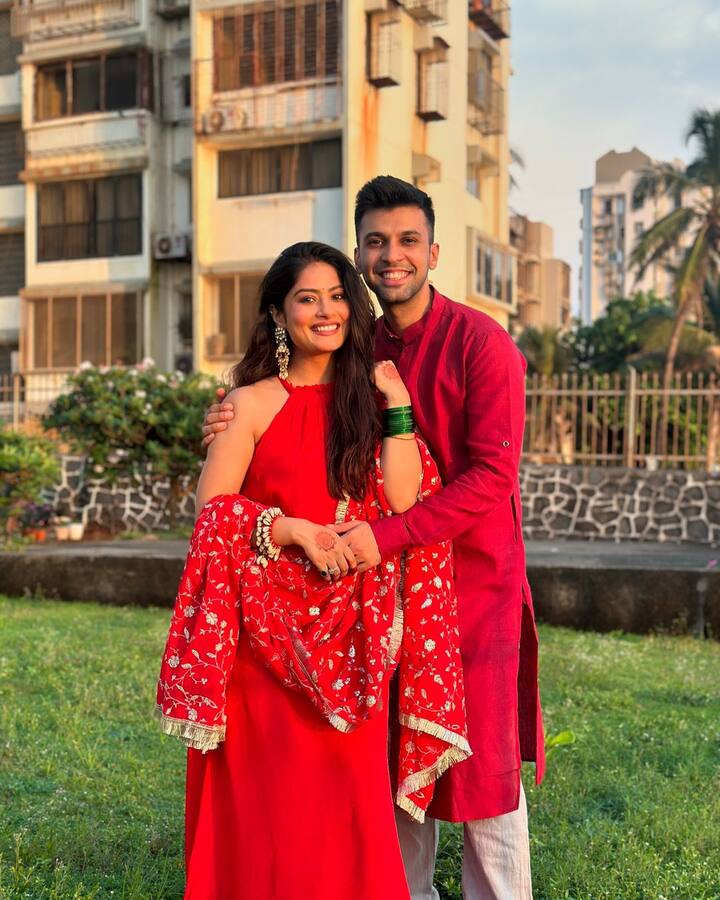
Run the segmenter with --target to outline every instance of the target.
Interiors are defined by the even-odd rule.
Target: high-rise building
[[[21,123],[20,76],[18,58],[22,45],[11,34],[11,7],[0,2],[0,374],[7,373],[16,366],[19,342],[20,308],[19,294],[25,280],[25,209],[24,188],[17,178],[23,167],[23,139]]]
[[[628,263],[639,236],[673,209],[674,199],[663,196],[637,204],[634,200],[634,189],[643,171],[655,161],[636,147],[627,152],[610,151],[596,161],[596,175],[594,185],[581,191],[582,217],[580,292],[580,312],[583,323],[588,324],[602,314],[611,300],[640,291],[652,291],[661,297],[669,296],[673,289],[673,279],[665,261],[650,265],[641,279]]]
[[[517,263],[517,317],[513,324],[513,330],[519,331],[527,327],[541,329],[545,327],[567,329],[571,322],[570,279],[570,267],[568,263],[554,257],[554,231],[547,223],[533,221],[522,215],[513,215],[510,222],[511,242],[518,254]]]
[[[351,254],[355,245],[353,218],[354,196],[361,185],[375,175],[389,173],[416,183],[431,194],[437,211],[440,263],[433,279],[452,297],[484,310],[506,325],[515,309],[515,254],[509,243],[507,89],[509,74],[509,5],[496,0],[291,0],[229,4],[226,0],[197,0],[192,5],[193,104],[195,140],[193,179],[196,244],[194,261],[195,365],[219,373],[242,353],[256,312],[256,293],[261,276],[279,252],[294,241],[312,239],[328,242]]]
[[[13,34],[23,42],[21,72],[24,161],[20,177],[24,184],[26,267],[21,306],[22,363],[31,390],[33,373],[50,373],[59,386],[67,372],[86,360],[98,365],[131,364],[151,355],[163,368],[191,363],[191,121],[189,0],[14,0],[12,11]]]

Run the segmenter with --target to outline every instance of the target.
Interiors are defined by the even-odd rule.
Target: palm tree
[[[699,109],[693,113],[686,137],[686,142],[696,141],[696,156],[684,170],[669,163],[658,163],[643,171],[634,191],[635,202],[642,204],[648,199],[664,195],[675,199],[675,208],[640,236],[631,256],[631,262],[640,278],[651,264],[664,261],[668,263],[680,259],[675,276],[675,299],[677,310],[666,351],[663,379],[665,389],[662,421],[666,423],[675,364],[685,324],[693,315],[698,323],[702,324],[704,288],[707,281],[716,282],[720,273],[720,110]],[[666,428],[662,427],[660,433],[661,445],[666,444]]]

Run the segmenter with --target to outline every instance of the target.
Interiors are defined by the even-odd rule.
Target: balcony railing
[[[139,24],[139,7],[138,0],[15,0],[12,10],[12,30],[14,35],[28,41],[35,41],[55,37],[98,31],[113,30]]]
[[[436,24],[442,22],[447,22],[448,0],[403,0],[403,5],[407,12],[411,16],[417,21],[427,24]]]
[[[468,14],[471,21],[496,41],[508,38],[510,34],[510,5],[502,0],[469,0]]]
[[[193,80],[195,128],[196,133],[207,135],[227,133],[296,131],[308,126],[338,122],[341,112],[341,86],[338,76],[268,84],[254,87],[226,87],[221,59],[196,60]]]
[[[505,112],[504,89],[485,70],[468,72],[468,101],[472,108],[469,120],[471,125],[484,135],[499,134],[504,131],[505,123]]]

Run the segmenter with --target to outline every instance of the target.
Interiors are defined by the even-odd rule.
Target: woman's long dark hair
[[[347,338],[335,354],[335,385],[333,394],[327,450],[328,487],[332,496],[341,500],[346,494],[359,500],[364,496],[374,463],[375,448],[381,436],[381,423],[372,379],[375,315],[369,295],[356,269],[345,255],[331,246],[316,242],[299,242],[285,249],[270,267],[259,288],[260,300],[258,318],[251,333],[246,354],[231,372],[232,387],[247,385],[277,374],[278,368],[275,356],[275,326],[270,307],[282,310],[284,301],[306,266],[315,262],[323,262],[335,268],[343,287],[350,309]],[[288,335],[291,358],[293,349]]]

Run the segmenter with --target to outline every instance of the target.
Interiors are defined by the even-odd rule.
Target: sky
[[[635,145],[655,159],[691,159],[693,149],[684,142],[691,111],[699,107],[720,108],[720,0],[515,0],[512,6],[512,74],[510,89],[510,142],[524,159],[526,168],[514,171],[519,187],[511,192],[512,209],[548,223],[555,229],[555,255],[571,263],[573,309],[577,311],[580,226],[580,189],[594,183],[594,161],[609,150],[626,151]]]

